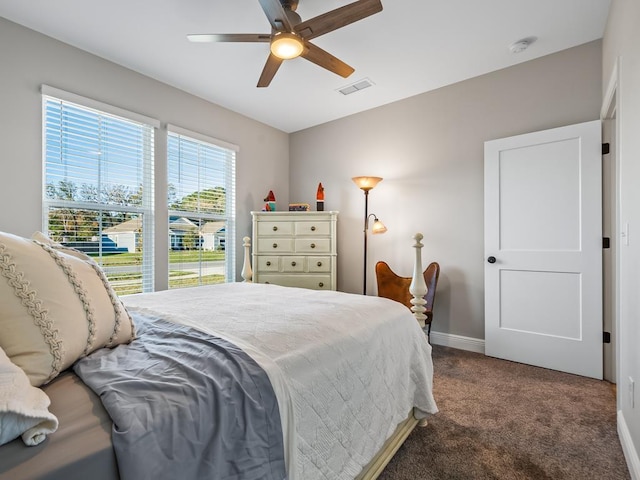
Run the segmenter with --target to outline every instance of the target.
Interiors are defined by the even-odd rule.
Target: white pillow
[[[80,358],[99,348],[130,342],[134,335],[134,327],[130,316],[113,290],[99,266],[89,257],[80,252],[55,243],[40,233],[35,234],[33,241],[0,231],[0,346],[12,361],[26,373],[33,386],[39,386],[50,381]]]

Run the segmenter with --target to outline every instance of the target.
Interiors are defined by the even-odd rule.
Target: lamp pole
[[[365,198],[365,205],[364,228],[364,267],[363,272],[364,270],[363,279],[363,295],[367,295],[367,287],[366,289],[367,281],[367,247],[368,231],[367,233],[368,227],[368,198],[369,190],[364,190]]]
[[[358,176],[360,177],[352,177],[352,181],[361,189],[364,191],[365,197],[364,237],[364,255],[363,278],[363,294],[366,295],[367,291],[366,285],[367,281],[367,254],[368,220],[369,216],[368,211],[368,197],[369,191],[375,187],[379,182],[384,180],[380,177]],[[376,218],[375,220],[373,233],[383,233],[387,230]],[[379,223],[382,228],[376,229],[376,223]]]

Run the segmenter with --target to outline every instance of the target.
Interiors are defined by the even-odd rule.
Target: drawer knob
[[[293,262],[292,260],[291,265],[295,267],[296,266],[296,262],[294,260]]]
[[[269,261],[267,261],[266,264],[267,266],[271,266],[271,262]]]
[[[320,288],[324,287],[324,283],[323,282],[319,282],[319,287],[322,287]]]
[[[273,243],[273,247],[274,249],[278,247],[278,244],[277,243]]]
[[[316,247],[315,243],[311,243],[310,247],[313,249]]]
[[[322,266],[322,262],[320,261],[318,261],[317,264],[318,267],[321,267]]]
[[[278,227],[277,226],[273,226],[273,231],[277,231],[278,229]]]
[[[316,227],[315,226],[311,226],[311,231],[315,231],[316,229]]]

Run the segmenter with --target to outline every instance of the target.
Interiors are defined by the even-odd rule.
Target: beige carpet
[[[434,345],[434,393],[440,412],[432,417],[427,427],[415,429],[379,478],[380,480],[481,479],[625,480],[630,478],[616,431],[616,411],[615,388],[610,383],[492,358],[474,353]]]

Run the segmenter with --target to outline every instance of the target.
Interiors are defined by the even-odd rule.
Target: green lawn
[[[191,287],[203,285],[224,283],[225,279],[224,275],[215,274],[203,276],[200,278],[192,276],[189,272],[177,271],[170,271],[169,276],[169,288],[187,287]],[[141,283],[141,274],[137,273],[124,273],[122,274],[108,275],[108,279],[116,294],[121,295],[133,294],[142,292]]]
[[[225,282],[225,278],[224,275],[219,275],[215,274],[201,277],[200,281],[196,278],[193,277],[184,279],[184,278],[169,278],[169,288],[186,287],[191,287],[203,285],[216,284],[220,284]]]
[[[216,274],[206,275],[200,278],[192,272],[170,269],[169,276],[169,288],[188,287],[208,284],[225,283],[224,275]],[[118,295],[141,293],[142,274],[138,272],[116,272],[106,275]],[[225,251],[169,251],[169,262],[174,265],[185,263],[215,261],[223,261],[225,257]],[[122,267],[142,264],[142,253],[122,253],[117,254],[104,255],[100,261],[102,267]]]
[[[225,251],[202,251],[194,250],[192,251],[169,251],[169,263],[178,263],[195,262],[200,260],[204,261],[225,260]],[[142,253],[121,253],[117,254],[104,255],[100,263],[104,266],[131,265],[141,265],[142,261]]]

